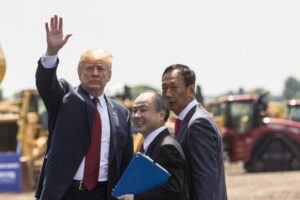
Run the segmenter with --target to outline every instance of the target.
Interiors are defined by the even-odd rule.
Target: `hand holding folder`
[[[154,162],[151,158],[141,153],[137,153],[131,161],[112,192],[112,196],[117,197],[126,194],[137,194],[142,193],[151,189],[156,186],[164,184],[168,179],[171,175],[170,173],[158,164]]]

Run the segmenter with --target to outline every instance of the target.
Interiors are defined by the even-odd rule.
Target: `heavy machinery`
[[[6,69],[6,65],[3,50],[2,52],[1,44],[0,47],[0,84],[1,82],[2,81],[5,74]]]
[[[267,109],[268,116],[272,118],[285,118],[286,103],[282,101],[270,101],[272,102],[268,102]]]
[[[39,173],[41,161],[45,151],[48,133],[47,132],[47,113],[43,103],[37,91],[33,89],[29,89],[27,90],[22,90],[12,98],[0,101],[0,152],[3,153],[14,152],[20,155],[20,160],[22,171],[23,189],[31,189],[35,187],[38,173]],[[0,78],[3,79],[5,71],[5,62],[3,53],[0,48]]]
[[[287,101],[286,108],[286,112],[285,117],[290,120],[300,122],[300,100],[298,99],[295,99]]]
[[[231,96],[225,97],[221,100],[221,110],[224,121],[223,138],[225,154],[229,157],[230,161],[244,161],[244,167],[249,172],[275,171],[296,170],[300,169],[300,122],[293,121],[282,118],[271,118],[268,116],[267,109],[268,104],[266,100],[266,94],[264,94],[259,96],[253,95]]]
[[[0,152],[15,152],[20,154],[20,160],[22,168],[22,177],[24,189],[31,189],[35,187],[41,164],[42,158],[46,149],[46,144],[48,135],[47,128],[47,112],[36,90],[22,90],[18,96],[13,99],[10,99],[0,102]]]
[[[204,106],[208,112],[212,115],[215,122],[218,127],[221,131],[222,134],[222,129],[224,125],[224,121],[223,116],[221,112],[221,105],[219,101],[217,100],[211,100],[213,101],[206,102],[204,105]]]
[[[205,103],[204,105],[208,112],[211,113],[214,119],[214,120],[218,127],[221,131],[221,133],[223,132],[222,129],[224,125],[223,114],[222,116],[221,109],[221,101],[217,100],[212,100],[210,101]],[[267,108],[267,112],[269,117],[276,118],[285,118],[286,106],[284,102],[269,102]],[[299,105],[299,110],[300,108],[300,103]]]

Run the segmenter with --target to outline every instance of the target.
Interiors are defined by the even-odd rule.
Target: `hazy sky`
[[[79,57],[87,49],[105,48],[113,54],[113,76],[108,88],[114,88],[125,83],[129,85],[147,84],[160,88],[161,75],[165,67],[177,63],[186,64],[195,70],[197,77],[197,81],[202,87],[204,95],[215,95],[243,87],[247,90],[257,87],[263,87],[274,94],[281,94],[285,79],[290,75],[300,80],[300,1],[278,0],[222,0],[218,1],[208,0],[181,0],[87,0],[83,1],[43,0],[2,0],[0,10],[0,43],[5,54],[7,65],[7,72],[2,85],[5,96],[10,95],[22,88],[35,88],[35,71],[38,59],[46,50],[46,41],[44,25],[54,13],[64,18],[64,31],[73,34],[68,43],[59,54],[60,62],[57,76],[66,78],[75,85],[79,83],[76,69]]]

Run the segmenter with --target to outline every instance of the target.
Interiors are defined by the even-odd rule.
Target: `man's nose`
[[[99,71],[98,71],[97,67],[94,67],[92,73],[92,74],[96,76],[99,75]]]
[[[172,94],[170,89],[165,89],[164,93],[163,91],[163,96],[167,98],[172,97]]]
[[[140,117],[140,113],[141,112],[137,111],[133,113],[132,116],[133,118],[137,118]]]

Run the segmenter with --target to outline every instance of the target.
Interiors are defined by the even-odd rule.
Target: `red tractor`
[[[260,96],[253,95],[231,96],[222,99],[221,104],[221,111],[224,118],[223,136],[224,150],[231,161],[244,161],[244,167],[249,172],[276,171],[296,170],[300,169],[300,122],[284,119],[269,118],[267,111],[266,93]]]

